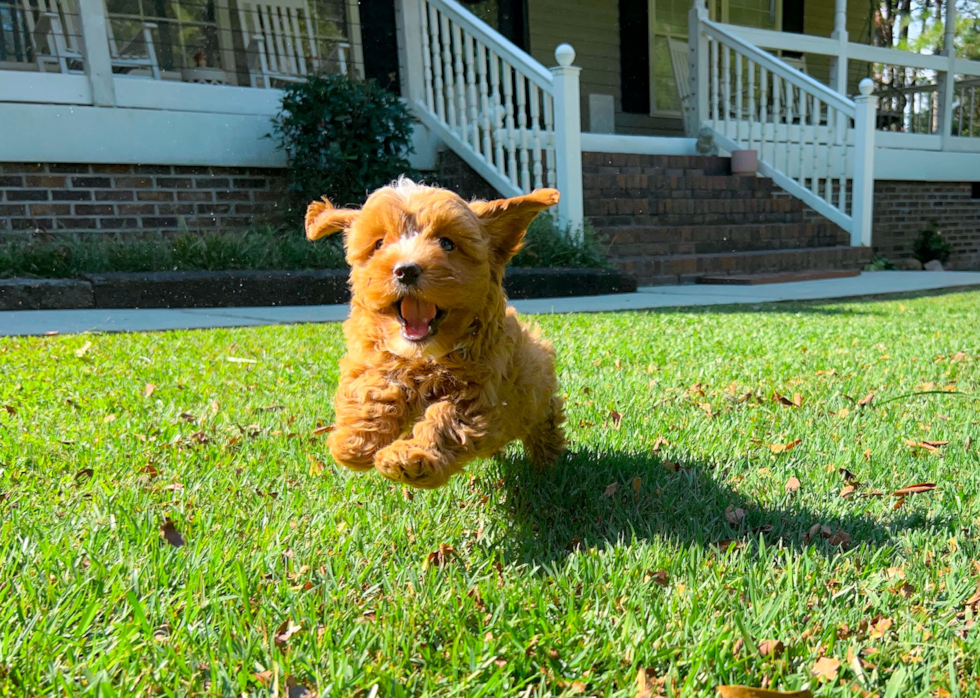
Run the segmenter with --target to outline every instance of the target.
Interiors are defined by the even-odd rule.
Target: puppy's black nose
[[[423,271],[421,267],[417,264],[411,263],[400,263],[394,267],[393,271],[396,278],[401,284],[408,286],[416,284]]]

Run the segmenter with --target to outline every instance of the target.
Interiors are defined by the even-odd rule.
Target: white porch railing
[[[760,172],[851,234],[852,245],[871,245],[871,203],[873,192],[875,98],[869,95],[874,87],[869,79],[862,83],[862,95],[852,101],[730,32],[727,27],[710,21],[704,8],[696,5],[690,13],[690,34],[692,47],[695,121],[702,128],[707,127],[724,150],[756,150]]]
[[[575,51],[565,43],[554,52],[559,66],[549,70],[453,0],[401,0],[399,11],[404,36],[409,37],[403,48],[407,77],[407,96],[420,120],[501,193],[515,195],[545,186],[558,188],[562,195],[558,208],[558,217],[577,231],[583,222],[579,81],[579,68],[571,66]]]

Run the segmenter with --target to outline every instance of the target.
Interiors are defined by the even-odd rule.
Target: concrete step
[[[701,254],[651,256],[646,255],[617,257],[610,260],[623,272],[633,275],[639,285],[651,285],[695,282],[698,277],[709,275],[731,275],[754,274],[823,269],[860,269],[871,260],[872,252],[870,248],[834,246],[825,247]]]
[[[846,242],[839,237],[835,228],[829,224],[817,223],[777,223],[773,224],[752,224],[705,226],[631,226],[604,228],[597,231],[599,237],[608,247],[608,254],[612,257],[628,257],[701,254],[806,248],[831,247]]]

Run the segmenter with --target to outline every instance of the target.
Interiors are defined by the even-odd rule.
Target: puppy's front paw
[[[381,446],[375,435],[358,431],[339,428],[330,434],[328,438],[328,446],[332,456],[337,463],[352,470],[359,471],[369,470],[373,467],[375,455]]]
[[[378,452],[373,463],[377,471],[387,478],[410,486],[429,489],[437,488],[446,482],[450,474],[443,465],[437,454],[409,441],[397,441]]]

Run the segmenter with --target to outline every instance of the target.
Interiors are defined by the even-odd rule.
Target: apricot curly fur
[[[555,373],[553,348],[519,320],[515,309],[508,307],[501,283],[505,265],[520,248],[528,225],[539,212],[558,202],[558,191],[547,189],[500,201],[467,203],[450,191],[401,180],[372,194],[361,210],[336,209],[327,201],[311,203],[306,216],[306,235],[312,239],[344,230],[352,293],[350,316],[344,325],[348,353],[340,361],[340,379],[335,398],[336,422],[327,444],[337,463],[358,471],[374,468],[385,477],[415,487],[438,488],[473,459],[494,455],[515,439],[523,441],[527,458],[542,466],[553,464],[565,450],[564,413]],[[429,332],[420,340],[403,332],[401,311],[408,296],[421,307],[436,309],[434,318],[414,321]],[[402,285],[394,271],[398,264],[416,264],[422,269],[416,284]]]

